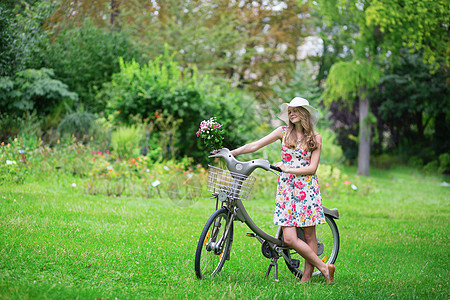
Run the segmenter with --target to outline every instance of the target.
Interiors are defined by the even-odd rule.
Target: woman
[[[297,251],[305,260],[305,267],[301,282],[304,283],[310,280],[315,266],[323,274],[328,284],[332,284],[335,270],[334,265],[326,265],[317,255],[318,250],[315,226],[325,222],[318,182],[315,174],[319,163],[322,139],[320,135],[314,132],[313,126],[318,122],[318,111],[310,105],[306,99],[296,97],[289,103],[285,103],[281,106],[282,110],[278,117],[286,122],[288,126],[279,127],[271,133],[258,141],[250,143],[231,151],[234,156],[253,152],[280,139],[282,141],[281,152],[282,161],[275,165],[282,170],[278,182],[274,220],[274,224],[282,226],[285,243]],[[296,227],[303,227],[306,243],[297,237]]]

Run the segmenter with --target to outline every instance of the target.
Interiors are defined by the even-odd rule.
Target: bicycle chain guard
[[[322,254],[324,251],[324,244],[319,241],[318,242],[318,254],[317,254],[318,256],[322,255]]]
[[[264,241],[261,246],[261,250],[264,257],[269,258],[269,259],[272,258],[276,257],[278,255],[275,255],[274,251],[270,246],[270,244],[266,241]]]

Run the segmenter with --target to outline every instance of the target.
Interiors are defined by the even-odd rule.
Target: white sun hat
[[[280,106],[281,110],[281,112],[278,116],[279,119],[283,121],[287,124],[289,124],[288,109],[288,107],[302,107],[306,109],[310,114],[313,125],[317,124],[319,116],[319,114],[318,110],[313,107],[309,105],[309,101],[303,98],[299,97],[296,97],[292,99],[290,103],[284,103]]]

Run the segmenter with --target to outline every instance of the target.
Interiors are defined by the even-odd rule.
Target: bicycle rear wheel
[[[318,255],[324,263],[329,264],[334,264],[337,258],[339,250],[340,245],[340,241],[339,232],[336,224],[333,218],[325,214],[326,224],[316,226],[316,235],[318,243]],[[290,259],[294,259],[299,260],[299,267],[292,267],[286,260],[286,263],[290,271],[297,277],[301,278],[303,274],[304,264],[304,260],[295,250],[291,249],[287,249],[283,251]],[[313,276],[320,275],[320,271],[316,270],[313,274]],[[279,237],[282,238],[282,235]],[[301,231],[301,235],[303,234]]]
[[[233,238],[233,224],[230,220],[228,209],[222,207],[212,214],[206,223],[200,237],[196,251],[195,262],[195,270],[196,276],[200,279],[206,276],[212,276],[217,274],[223,267],[226,260],[229,260],[230,251]]]

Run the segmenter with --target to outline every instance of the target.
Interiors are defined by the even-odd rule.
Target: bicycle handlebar
[[[271,165],[270,164],[270,169],[280,172],[282,172],[281,168]]]
[[[232,155],[230,150],[226,148],[223,148],[218,152],[214,154],[211,153],[210,158],[222,158],[226,161],[228,169],[232,172],[237,173],[248,176],[257,168],[261,168],[267,171],[274,170],[281,172],[282,170],[272,165],[266,160],[261,159],[257,159],[245,162],[239,161]]]

